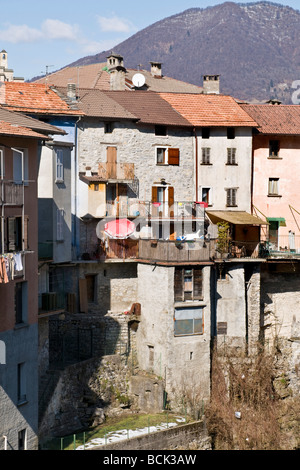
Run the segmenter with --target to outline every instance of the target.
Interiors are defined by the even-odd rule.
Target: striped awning
[[[262,219],[256,216],[243,211],[206,211],[206,213],[210,219],[212,223],[216,224],[221,221],[224,221],[232,224],[239,225],[269,225],[268,221]]]

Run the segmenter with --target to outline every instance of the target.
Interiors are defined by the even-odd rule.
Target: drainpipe
[[[78,125],[82,119],[82,117],[78,117],[80,118],[75,122],[75,150],[74,159],[75,179],[74,177],[75,184],[74,193],[75,191],[74,198],[74,206],[75,215],[74,213],[75,218],[74,225],[74,238],[76,254],[76,260],[79,252],[79,246],[77,238],[77,194],[78,162]]]
[[[195,201],[198,202],[198,144],[196,128],[194,128],[193,131],[194,131],[195,141],[195,186],[196,184],[195,191]]]

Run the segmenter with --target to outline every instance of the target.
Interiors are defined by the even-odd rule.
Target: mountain
[[[202,85],[202,74],[220,74],[221,93],[230,94],[237,98],[252,101],[265,101],[271,98],[276,98],[287,104],[291,103],[292,95],[295,90],[291,87],[294,80],[300,80],[300,12],[287,6],[263,1],[255,3],[239,4],[228,2],[212,7],[204,8],[192,8],[157,22],[142,30],[114,47],[114,52],[121,54],[124,58],[124,66],[130,68],[138,68],[138,64],[143,64],[143,68],[148,68],[150,60],[163,63],[163,74],[181,80],[197,85]],[[71,64],[75,66],[106,61],[109,50],[96,55],[85,57]]]

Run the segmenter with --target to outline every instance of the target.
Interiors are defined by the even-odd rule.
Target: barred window
[[[235,165],[237,164],[236,157],[236,148],[227,148],[227,164],[230,165]]]
[[[226,205],[229,207],[233,207],[237,206],[237,189],[235,188],[230,188],[226,190]]]
[[[207,165],[211,163],[210,158],[210,153],[211,149],[209,148],[202,148],[202,164]]]

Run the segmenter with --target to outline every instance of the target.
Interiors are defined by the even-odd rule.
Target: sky
[[[55,71],[83,57],[105,51],[112,50],[117,45],[139,31],[156,22],[172,15],[180,13],[190,8],[205,8],[225,3],[221,0],[153,0],[146,2],[139,0],[126,1],[122,0],[107,1],[97,0],[0,0],[1,7],[0,26],[0,51],[4,49],[8,54],[8,68],[13,69],[15,77],[23,77],[27,80],[36,76]],[[299,0],[283,0],[273,2],[300,10]],[[236,3],[254,3],[254,1],[232,0]]]

